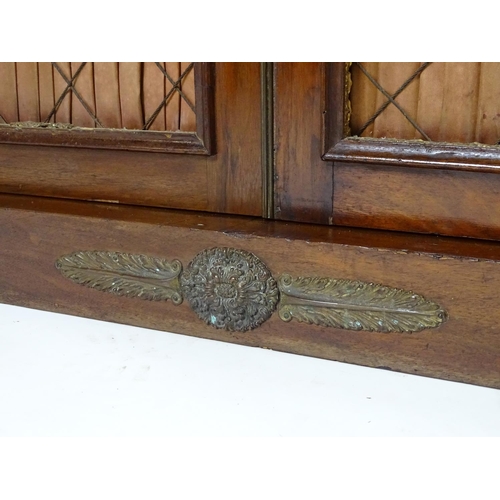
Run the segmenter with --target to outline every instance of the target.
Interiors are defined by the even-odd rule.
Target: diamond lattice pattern
[[[352,135],[377,138],[418,139],[443,142],[498,144],[500,139],[500,63],[366,63],[353,63],[351,70],[352,84],[350,95],[352,113],[350,122]]]
[[[70,62],[48,63],[29,63],[0,63],[0,123],[15,123],[24,122],[69,124],[80,127],[164,131],[196,131],[196,123],[194,79],[194,63],[157,63],[78,63]]]

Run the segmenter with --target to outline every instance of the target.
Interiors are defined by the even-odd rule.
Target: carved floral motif
[[[278,287],[269,270],[262,261],[250,252],[229,248],[214,248],[200,252],[191,262],[181,276],[181,285],[183,293],[193,309],[201,319],[217,328],[238,331],[245,331],[257,327],[271,316],[276,307],[279,297]]]

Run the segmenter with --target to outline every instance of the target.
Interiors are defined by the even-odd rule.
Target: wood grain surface
[[[275,134],[275,189],[274,208],[275,219],[328,224],[332,209],[331,204],[333,189],[332,164],[321,160],[323,152],[323,112],[325,108],[324,93],[324,64],[314,63],[276,63],[275,68],[275,107],[274,112]]]
[[[337,228],[184,212],[2,195],[0,199],[0,222],[2,229],[2,244],[0,248],[0,298],[2,302],[254,346],[500,388],[500,310],[498,306],[500,283],[500,243],[346,228]],[[284,273],[300,276],[320,276],[361,280],[413,291],[439,303],[448,313],[450,319],[440,327],[411,334],[359,332],[281,321],[276,313],[258,328],[244,333],[218,330],[201,322],[185,301],[181,306],[119,297],[80,286],[63,277],[53,265],[58,257],[79,250],[104,250],[144,254],[167,259],[180,259],[185,267],[200,251],[213,247],[232,247],[252,252],[262,260],[276,277]]]
[[[333,201],[333,223],[376,228],[491,239],[500,239],[500,206],[498,202],[500,191],[500,177],[496,174],[446,170],[434,170],[404,167],[388,167],[381,165],[367,165],[336,162],[334,170],[335,186]]]

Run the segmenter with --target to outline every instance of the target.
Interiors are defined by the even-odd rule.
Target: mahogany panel
[[[261,131],[261,63],[226,63],[216,65],[215,105],[216,113],[216,146],[217,154],[207,158],[207,177],[210,211],[247,215],[262,215],[262,197],[261,146],[262,142]]]
[[[336,162],[334,167],[335,187],[333,202],[333,222],[337,224],[426,233],[433,233],[477,238],[500,239],[500,206],[498,202],[500,194],[500,176],[492,173],[483,173],[479,175],[475,172],[413,168],[388,167],[381,165],[368,165]]]
[[[333,189],[332,164],[321,160],[323,152],[323,127],[325,108],[324,82],[325,78],[325,65],[317,63],[276,63],[275,68],[275,105],[274,112],[275,134],[275,191],[274,210],[276,219],[328,224],[331,216],[331,202]]]
[[[496,146],[480,144],[467,144],[436,143],[420,141],[349,137],[340,141],[328,152],[324,156],[324,160],[372,164],[381,164],[400,167],[416,167],[434,169],[467,171],[481,173],[500,173],[500,148]]]
[[[0,190],[4,192],[48,196],[53,197],[108,201],[114,203],[124,203],[161,206],[198,210],[207,210],[209,205],[206,180],[207,174],[206,162],[187,162],[185,157],[174,155],[166,162],[164,156],[151,153],[96,150],[90,152],[82,149],[35,146],[6,145],[0,144]]]
[[[0,222],[2,229],[2,244],[0,248],[0,300],[6,303],[66,313],[260,347],[500,388],[500,310],[497,306],[500,286],[500,244],[492,242],[309,225],[135,207],[2,195],[0,199]],[[214,328],[199,320],[186,301],[177,307],[170,302],[154,302],[117,296],[83,287],[63,277],[55,267],[55,260],[64,255],[79,250],[104,250],[135,253],[180,260],[185,267],[200,251],[215,247],[232,247],[252,252],[266,264],[275,277],[288,272],[296,276],[321,276],[361,280],[414,291],[439,303],[448,312],[448,320],[439,327],[414,333],[383,333],[343,330],[295,322],[285,323],[275,313],[259,327],[245,332],[231,332]]]

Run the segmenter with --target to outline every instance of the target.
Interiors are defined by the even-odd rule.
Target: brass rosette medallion
[[[249,252],[232,248],[214,248],[200,252],[190,263],[181,275],[180,283],[183,294],[192,308],[202,320],[215,327],[233,331],[246,331],[257,327],[271,316],[277,306],[279,295],[277,284],[266,265],[258,258]]]

